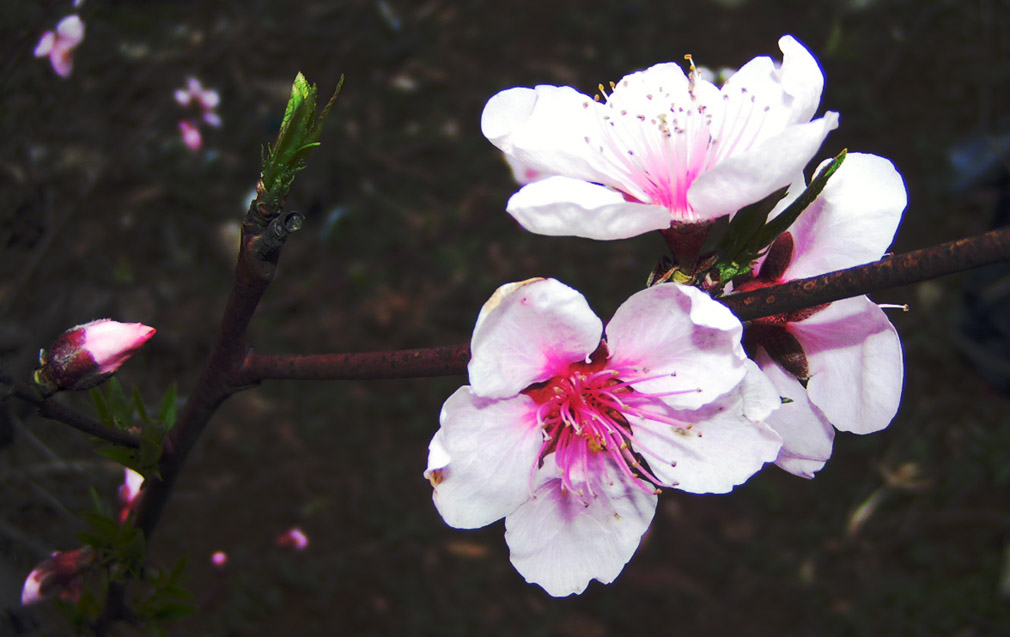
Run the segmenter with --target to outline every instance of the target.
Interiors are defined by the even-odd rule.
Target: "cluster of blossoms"
[[[179,127],[183,142],[191,151],[197,151],[202,147],[203,139],[199,127],[201,122],[211,127],[220,127],[222,122],[215,110],[220,102],[220,97],[217,91],[204,88],[199,80],[193,77],[188,77],[184,88],[178,89],[174,92],[174,99],[181,107],[186,108],[196,107],[199,112],[199,118],[188,117],[180,120]]]
[[[434,488],[434,503],[448,525],[474,529],[504,518],[512,563],[524,577],[557,597],[582,592],[591,580],[613,582],[636,549],[653,516],[659,491],[668,487],[694,493],[726,493],[771,462],[796,475],[812,477],[830,457],[834,429],[863,434],[886,428],[898,409],[903,371],[900,340],[881,309],[864,296],[752,321],[745,325],[712,296],[755,289],[876,261],[891,244],[907,200],[902,179],[888,160],[863,153],[836,159],[807,202],[803,172],[839,120],[833,111],[816,118],[824,77],[813,56],[791,36],[781,38],[782,63],[760,56],[734,72],[720,71],[721,88],[692,66],[686,75],[678,64],[661,64],[630,75],[593,98],[568,87],[514,88],[491,97],[481,118],[484,135],[506,155],[522,188],[510,198],[506,210],[527,230],[546,235],[618,240],[658,229],[668,241],[676,267],[621,305],[605,329],[579,292],[549,278],[502,286],[479,313],[471,344],[470,382],[445,401],[425,473]],[[758,208],[788,227],[719,271],[721,253],[699,254],[711,233],[732,233],[738,212]]]
[[[35,57],[48,57],[53,70],[60,76],[65,78],[70,76],[73,66],[73,52],[84,39],[85,25],[78,15],[71,15],[62,19],[53,31],[44,32],[34,50]]]

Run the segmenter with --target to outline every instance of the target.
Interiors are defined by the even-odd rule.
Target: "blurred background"
[[[0,2],[0,354],[8,367],[26,381],[40,349],[66,327],[104,316],[154,325],[159,333],[119,376],[154,402],[173,380],[185,399],[208,352],[229,288],[240,219],[258,177],[260,147],[275,137],[291,82],[300,70],[328,96],[342,73],[347,79],[318,149],[293,188],[287,207],[309,217],[283,253],[280,270],[251,327],[250,342],[261,353],[306,353],[418,347],[466,342],[481,304],[503,282],[550,275],[578,288],[604,318],[642,284],[664,246],[658,235],[617,242],[546,238],[524,233],[503,210],[515,186],[500,154],[480,135],[479,116],[488,97],[509,86],[563,83],[586,92],[637,69],[692,53],[699,65],[735,68],[756,55],[779,57],[777,38],[792,33],[818,57],[827,77],[821,108],[841,112],[841,127],[826,140],[821,159],[847,149],[890,157],[906,179],[910,203],[893,249],[901,252],[988,230],[1000,198],[999,153],[991,153],[1010,108],[1010,3],[1006,0],[558,1],[328,0],[230,2],[89,0],[77,9],[87,29],[67,79],[32,54],[41,34],[73,11],[70,1]],[[233,397],[219,412],[191,457],[151,547],[154,562],[170,565],[184,555],[197,614],[169,628],[172,635],[634,635],[639,634],[1010,635],[1010,400],[997,386],[1010,363],[992,306],[977,315],[979,288],[1006,275],[998,270],[950,277],[876,295],[874,300],[911,306],[891,314],[905,345],[906,376],[902,409],[888,430],[868,437],[840,434],[828,466],[809,482],[770,467],[726,497],[664,493],[651,529],[623,574],[610,587],[593,583],[583,596],[555,600],[512,570],[500,523],[475,532],[448,529],[435,510],[422,473],[441,404],[465,378],[340,382],[272,382]],[[0,415],[0,635],[62,633],[54,604],[21,609],[20,586],[31,568],[53,550],[75,548],[90,484],[112,504],[122,470],[96,455],[85,437],[7,400]],[[216,129],[172,97],[191,76],[220,93]],[[296,524],[311,540],[304,552],[279,551],[273,539]],[[182,142],[180,121],[198,126],[203,138],[197,151]],[[210,565],[214,550],[230,555],[225,570]],[[91,404],[84,393],[63,398],[87,411]]]

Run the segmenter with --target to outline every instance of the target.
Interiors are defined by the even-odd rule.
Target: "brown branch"
[[[867,293],[923,281],[1010,259],[1010,227],[988,233],[886,258],[878,262],[744,293],[728,295],[719,299],[744,321],[785,313]],[[469,356],[469,345],[461,345],[379,352],[304,355],[265,355],[250,353],[238,373],[238,383],[251,384],[266,380],[327,380],[407,378],[458,375],[465,374]]]
[[[57,402],[53,397],[43,397],[35,387],[16,381],[3,370],[0,370],[0,383],[10,387],[10,395],[30,404],[36,407],[40,415],[46,418],[60,422],[89,435],[125,447],[135,449],[140,447],[140,440],[131,434],[108,427],[99,421],[78,412]]]

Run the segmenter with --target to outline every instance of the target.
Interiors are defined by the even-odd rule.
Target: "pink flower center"
[[[552,452],[561,471],[562,485],[567,491],[593,495],[594,478],[608,476],[594,476],[605,463],[598,462],[599,454],[606,454],[617,468],[638,487],[648,493],[658,493],[658,487],[672,487],[676,485],[661,481],[643,465],[636,453],[640,452],[663,462],[670,462],[649,451],[634,435],[627,416],[658,422],[687,433],[691,426],[670,417],[668,408],[657,397],[664,395],[635,390],[632,385],[657,378],[653,376],[624,381],[620,378],[639,376],[641,372],[633,368],[607,368],[606,346],[601,344],[589,363],[577,362],[569,364],[565,372],[525,391],[538,405],[536,416],[538,425],[544,430],[545,440],[530,473],[531,477],[543,458]]]
[[[688,200],[688,192],[697,177],[732,155],[745,151],[757,141],[769,107],[758,105],[753,95],[748,99],[730,100],[728,94],[723,93],[723,104],[707,105],[700,102],[694,92],[696,79],[692,73],[689,90],[676,96],[662,87],[630,86],[627,80],[615,87],[600,109],[602,139],[586,138],[586,142],[600,152],[612,166],[614,179],[609,185],[623,192],[627,200],[663,206],[670,210],[673,221],[689,222],[699,220]]]

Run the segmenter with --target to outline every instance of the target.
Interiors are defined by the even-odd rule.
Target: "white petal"
[[[530,490],[529,477],[543,441],[543,436],[535,420],[536,406],[529,397],[522,395],[505,400],[490,400],[476,397],[469,386],[463,386],[443,404],[440,420],[441,426],[429,446],[429,465],[425,475],[434,485],[433,501],[446,523],[457,528],[479,528],[504,517],[529,497]]]
[[[562,372],[573,362],[585,360],[599,345],[602,333],[602,322],[592,311],[584,297],[575,290],[553,279],[534,281],[511,289],[500,298],[491,297],[497,303],[479,317],[471,342],[471,359],[468,366],[469,377],[475,393],[483,397],[498,398],[513,396],[534,383],[546,380]]]
[[[765,197],[780,188],[789,185],[794,177],[814,157],[829,132],[837,127],[837,113],[829,112],[823,117],[807,123],[793,125],[744,152],[731,156],[697,178],[693,183],[688,193],[688,199],[700,219],[713,219],[730,214]]]
[[[650,287],[635,294],[620,306],[607,327],[607,342],[611,357],[607,367],[617,369],[628,366],[638,368],[640,378],[671,373],[668,377],[635,384],[635,389],[646,393],[687,392],[662,398],[666,403],[676,408],[692,409],[708,403],[736,386],[744,378],[746,360],[740,343],[742,327],[738,319],[723,305],[696,288],[667,283]]]
[[[816,112],[819,105],[824,82],[824,75],[816,60],[805,47],[791,36],[787,35],[780,38],[778,44],[784,56],[780,71],[782,89],[793,98],[791,123],[800,123],[809,121]]]
[[[41,37],[34,51],[34,57],[42,57],[50,55],[55,43],[56,39],[54,32],[50,31],[45,31]]]
[[[524,228],[534,233],[551,236],[574,236],[603,240],[622,239],[669,227],[671,219],[669,210],[661,206],[626,201],[622,194],[607,187],[563,176],[553,176],[527,185],[510,198],[506,209]]]
[[[790,324],[789,328],[806,352],[811,377],[806,387],[810,401],[819,408],[838,430],[861,434],[871,433],[887,427],[896,413],[899,405],[903,380],[903,365],[901,344],[897,332],[882,310],[864,296],[835,302],[806,320]]]
[[[561,174],[589,181],[600,182],[605,180],[609,171],[600,151],[589,144],[586,138],[599,139],[599,103],[569,87],[541,85],[534,88],[513,88],[498,93],[489,100],[482,113],[481,125],[483,134],[499,149],[533,169],[553,174]]]
[[[806,390],[794,376],[786,372],[761,349],[755,358],[780,395],[792,401],[781,405],[766,421],[782,438],[783,444],[776,461],[778,467],[801,477],[810,478],[824,466],[832,451],[834,428],[818,409],[809,402]]]
[[[623,475],[611,464],[608,471],[614,481],[602,480],[595,496],[584,497],[562,489],[560,480],[546,463],[542,474],[545,478],[536,490],[535,496],[506,517],[506,541],[510,549],[512,563],[526,581],[540,585],[552,596],[559,597],[583,592],[592,578],[606,584],[616,579],[637,548],[654,515],[657,498],[624,481]]]
[[[744,414],[744,391],[741,387],[699,410],[670,412],[666,414],[690,427],[676,427],[628,415],[635,437],[635,448],[645,458],[654,474],[663,481],[673,483],[678,489],[693,493],[726,493],[747,480],[767,463],[775,460],[782,445],[782,439],[767,425],[749,420]],[[768,391],[769,385],[759,391]]]
[[[76,46],[83,40],[85,27],[83,21],[76,15],[71,15],[64,18],[57,24],[56,31],[58,38],[64,41],[65,46],[72,48]]]
[[[870,154],[852,153],[847,156],[815,202],[804,211],[790,229],[794,239],[794,257],[784,276],[786,280],[800,279],[875,261],[881,257],[891,243],[907,203],[907,196],[902,178],[889,160]]]

